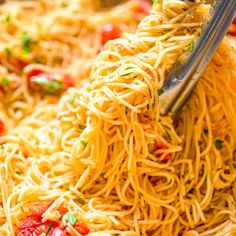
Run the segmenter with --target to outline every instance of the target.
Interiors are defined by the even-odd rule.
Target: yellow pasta
[[[140,22],[135,33],[123,33],[123,37],[108,42],[95,60],[90,75],[90,81],[77,88],[70,88],[61,98],[58,104],[45,103],[24,119],[14,128],[0,138],[0,178],[1,194],[0,217],[0,235],[27,235],[29,228],[38,228],[38,223],[25,229],[21,223],[35,212],[35,204],[41,205],[51,202],[40,216],[41,223],[50,222],[51,226],[41,235],[47,235],[54,230],[54,226],[59,224],[69,235],[108,236],[118,235],[125,236],[176,236],[180,235],[189,236],[234,235],[236,231],[236,161],[235,157],[236,145],[236,109],[235,105],[236,93],[231,85],[236,81],[236,63],[234,43],[225,38],[201,79],[188,103],[177,117],[168,116],[162,117],[159,112],[158,96],[168,72],[178,59],[201,34],[201,25],[208,16],[209,6],[204,4],[178,0],[161,0],[155,2],[149,15]],[[89,232],[77,230],[78,225],[85,227]],[[65,208],[69,211],[63,215],[61,207]]]

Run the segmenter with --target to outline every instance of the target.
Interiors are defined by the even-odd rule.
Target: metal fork
[[[192,53],[186,62],[178,61],[171,70],[167,76],[166,81],[162,89],[163,93],[159,97],[160,111],[161,115],[167,115],[169,112],[174,115],[179,111],[188,100],[192,93],[196,85],[206,68],[213,56],[217,48],[227,31],[236,13],[236,0],[216,0],[213,6],[213,13],[211,19],[205,29]]]

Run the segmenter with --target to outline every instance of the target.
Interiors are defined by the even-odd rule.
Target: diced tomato
[[[77,224],[73,227],[83,236],[87,235],[90,231],[89,228],[88,228],[85,226],[78,224]]]
[[[155,146],[155,150],[164,149],[168,149],[168,145],[163,143],[159,144],[156,144]],[[174,156],[170,153],[167,153],[169,154],[165,154],[167,155],[165,156],[163,161],[166,162],[172,159],[173,157]],[[158,154],[158,157],[162,156],[160,155],[162,154]]]
[[[26,217],[26,218],[21,224],[19,228],[20,229],[22,229],[34,226],[35,228],[38,224],[39,226],[42,222],[41,223],[41,218],[40,216],[33,215]]]
[[[229,29],[229,34],[233,35],[231,36],[236,36],[236,17],[235,17],[233,22],[230,28]]]
[[[43,74],[45,72],[41,69],[40,69],[34,68],[36,69],[33,69],[27,73],[27,77],[28,79],[34,76],[36,76],[40,74]]]
[[[60,225],[56,222],[54,222],[53,225],[48,234],[48,236],[65,236],[67,235],[66,231],[66,227],[58,226]]]
[[[0,119],[0,135],[4,133],[5,129],[3,121]]]
[[[105,24],[102,29],[102,44],[105,44],[107,41],[115,39],[121,37],[121,33],[120,29],[116,26],[110,23],[106,24]]]
[[[72,77],[68,75],[64,75],[64,80],[65,88],[67,89],[71,87],[72,87],[76,86],[74,85],[74,81]]]
[[[49,221],[44,222],[44,223],[40,220],[39,220],[35,223],[34,223],[27,227],[21,226],[19,228],[18,236],[41,236],[45,234],[47,231],[47,236],[62,236],[66,235],[66,232],[65,227],[61,227],[57,222]],[[26,219],[27,222],[27,218],[29,218],[28,216]]]
[[[45,222],[42,222],[42,214],[52,205],[53,201],[49,201],[48,203],[44,203],[40,205],[36,204],[30,208],[32,215],[27,217],[26,218],[26,219],[22,221],[18,229],[18,236],[41,236],[45,234],[47,231],[47,236],[69,236],[69,234],[66,230],[66,226],[62,226],[60,222],[62,221],[57,221],[59,222],[49,220]],[[79,224],[77,224],[76,226],[75,224],[75,229],[83,236],[87,235],[90,231],[87,227]],[[58,210],[62,216],[63,215],[65,214],[69,211],[67,209],[63,207],[59,207]]]
[[[57,94],[62,92],[66,90],[70,87],[74,87],[74,82],[72,77],[68,75],[63,75],[54,73],[50,74],[51,73],[46,73],[40,69],[35,68],[28,72],[26,76],[27,76],[29,87],[34,90],[53,94]]]
[[[65,215],[68,211],[66,208],[62,207],[61,206],[58,210],[61,215]]]
[[[137,11],[137,13],[144,14],[142,15],[147,15],[151,9],[152,7],[151,1],[147,0],[140,0],[140,5]]]
[[[32,214],[32,215],[41,217],[44,212],[52,205],[53,201],[50,201],[46,203],[34,204],[30,209],[30,210]]]

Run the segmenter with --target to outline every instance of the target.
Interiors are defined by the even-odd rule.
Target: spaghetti
[[[72,235],[117,235],[128,236],[183,235],[188,236],[203,235],[233,235],[236,231],[236,187],[235,183],[236,173],[235,145],[236,131],[235,117],[236,113],[235,103],[236,91],[231,84],[235,84],[236,74],[235,48],[225,38],[198,85],[190,101],[176,120],[169,117],[161,117],[159,113],[158,97],[167,73],[182,53],[194,47],[194,41],[201,33],[201,24],[208,15],[209,6],[203,4],[177,0],[155,1],[151,13],[142,20],[134,34],[124,33],[122,38],[109,41],[95,61],[90,75],[91,81],[78,89],[72,88],[61,98],[59,104],[38,107],[34,113],[26,118],[6,135],[1,137],[1,199],[0,218],[0,235],[26,235],[33,232],[37,235],[52,235],[56,232]]]
[[[42,69],[47,73],[69,74],[74,80],[74,86],[80,86],[82,80],[87,80],[91,69],[92,62],[107,40],[117,37],[124,31],[133,32],[139,21],[147,12],[142,6],[139,1],[131,1],[113,9],[106,11],[97,11],[96,8],[100,1],[65,0],[51,1],[39,0],[41,1],[10,1],[6,4],[0,6],[0,41],[1,45],[0,50],[0,119],[6,124],[5,131],[17,125],[23,118],[32,113],[37,105],[48,103],[54,104],[58,101],[59,97],[45,95],[45,93],[37,93],[32,95],[32,91],[29,92],[27,82],[23,80],[24,74],[30,70]],[[116,34],[111,30],[106,28],[110,26],[116,29]],[[121,14],[126,17],[119,19]]]

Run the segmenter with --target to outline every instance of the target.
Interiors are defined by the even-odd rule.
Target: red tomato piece
[[[41,203],[35,204],[30,208],[32,215],[36,216],[40,216],[41,217],[44,212],[51,206],[54,201],[52,200],[46,203]]]
[[[28,72],[26,76],[27,76],[29,87],[34,90],[45,92],[53,94],[57,94],[62,92],[66,90],[70,87],[74,87],[75,85],[72,77],[68,75],[63,75],[54,73],[50,74],[51,73],[46,73],[41,69],[34,68]]]
[[[3,134],[3,133],[5,129],[3,121],[0,119],[0,135]]]
[[[60,225],[56,222],[54,222],[47,236],[65,236],[67,234],[66,231],[66,227],[64,227],[58,226]]]
[[[102,29],[102,44],[105,44],[107,41],[115,39],[121,37],[121,32],[119,28],[114,25],[110,23],[106,24],[105,24]]]
[[[60,227],[58,223],[56,222],[51,221],[47,221],[44,223],[41,222],[41,220],[35,224],[27,227],[23,227],[19,228],[18,236],[41,236],[45,234],[47,231],[47,236],[62,236],[66,235],[66,232],[65,227]]]
[[[148,14],[152,7],[152,5],[150,1],[148,0],[140,0],[140,5],[137,11],[137,12],[141,14],[146,15]]]
[[[73,227],[83,236],[87,235],[90,231],[90,229],[85,226],[78,224],[77,224]]]
[[[228,33],[233,36],[236,36],[236,16],[233,21],[231,27],[230,25],[229,32]]]
[[[68,75],[64,75],[64,81],[65,89],[67,89],[71,87],[74,87],[75,86],[74,81],[72,77]]]
[[[34,68],[36,69],[33,69],[27,73],[27,77],[28,79],[34,76],[36,76],[40,74],[43,74],[45,72],[41,69],[40,69]]]
[[[23,229],[31,227],[36,227],[41,224],[42,224],[41,219],[41,217],[39,216],[34,215],[30,216],[26,217],[26,218],[21,224],[19,227],[20,230]]]
[[[235,16],[233,23],[234,24],[236,24],[236,18]]]
[[[61,215],[65,215],[68,211],[66,208],[62,207],[61,206],[58,210]]]

